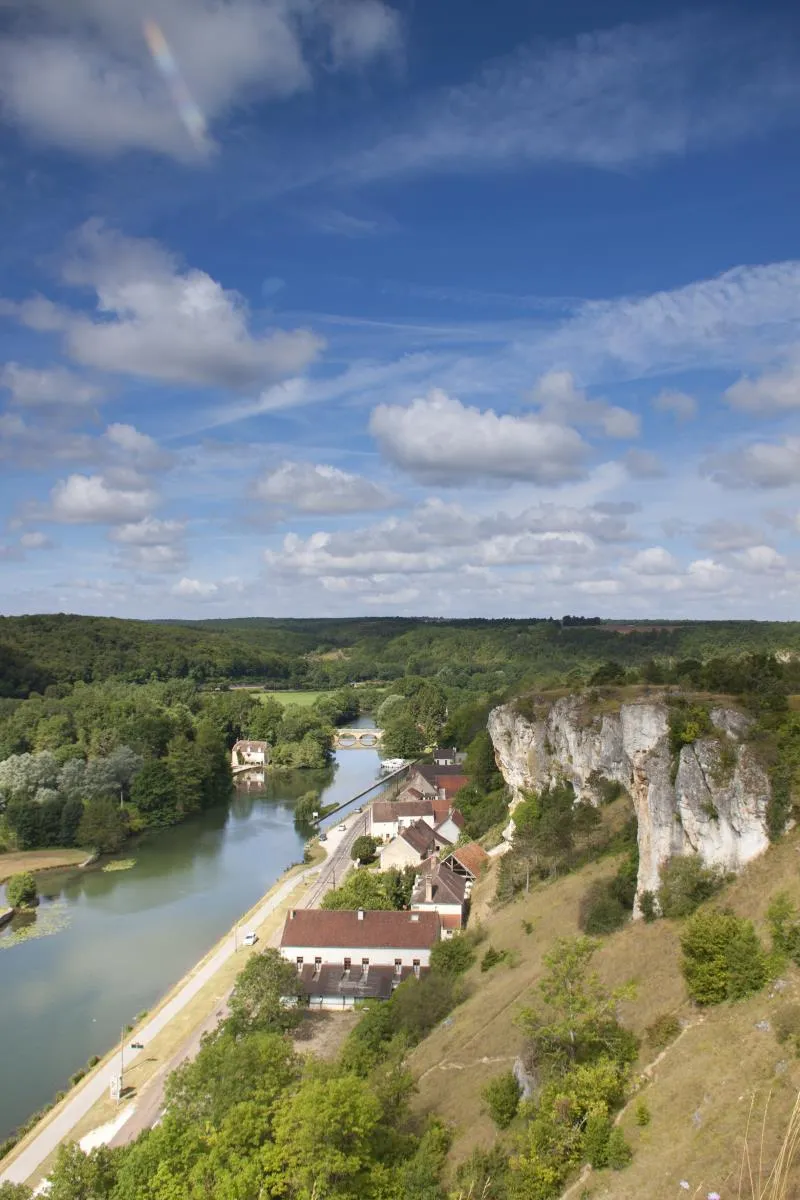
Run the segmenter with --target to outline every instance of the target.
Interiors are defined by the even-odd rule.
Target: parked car
[[[342,823],[338,826],[338,830],[341,832],[346,832],[346,824]]]
[[[252,931],[249,931],[244,935],[243,944],[247,946],[252,946],[257,942],[258,938],[256,933]]]
[[[319,834],[319,841],[323,842],[327,840],[327,835],[324,831]]]

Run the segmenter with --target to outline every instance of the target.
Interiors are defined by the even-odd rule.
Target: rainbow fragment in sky
[[[205,117],[195,102],[181,75],[176,61],[164,34],[154,20],[145,20],[143,24],[143,33],[154,62],[166,81],[179,115],[196,146],[201,149],[208,149],[207,127]]]

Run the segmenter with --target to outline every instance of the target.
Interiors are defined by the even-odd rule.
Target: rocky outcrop
[[[618,781],[630,794],[638,823],[639,862],[638,893],[658,890],[660,867],[670,856],[698,852],[706,862],[736,871],[767,848],[766,810],[770,795],[769,779],[745,739],[751,721],[743,714],[731,708],[713,708],[709,714],[715,733],[684,746],[675,760],[670,748],[668,705],[659,697],[616,706],[571,695],[551,704],[534,705],[524,715],[512,704],[492,710],[488,725],[498,764],[516,803],[526,792],[563,779],[572,783],[578,800],[597,804],[603,781]]]

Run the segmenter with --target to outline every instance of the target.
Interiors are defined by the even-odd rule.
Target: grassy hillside
[[[750,1107],[751,1145],[757,1170],[764,1111],[769,1101],[763,1132],[763,1163],[769,1169],[777,1153],[800,1086],[800,1062],[789,1044],[779,1045],[772,1028],[777,1010],[800,998],[800,971],[791,965],[781,972],[781,980],[747,1001],[701,1010],[688,1001],[680,968],[679,921],[661,920],[651,925],[639,921],[604,939],[594,962],[601,980],[611,988],[635,980],[636,999],[620,1003],[621,1021],[643,1040],[633,1075],[640,1085],[619,1119],[634,1153],[632,1164],[621,1171],[588,1171],[571,1196],[634,1200],[681,1195],[680,1180],[689,1181],[689,1196],[704,1197],[713,1190],[725,1198],[738,1196],[740,1162]],[[420,1088],[414,1104],[419,1112],[437,1113],[457,1128],[450,1156],[451,1168],[469,1157],[475,1147],[488,1149],[499,1137],[507,1147],[513,1143],[514,1129],[498,1135],[481,1099],[481,1088],[494,1076],[510,1068],[523,1046],[523,1037],[513,1020],[522,1005],[535,1003],[543,956],[557,938],[578,934],[578,903],[592,881],[612,875],[618,863],[609,859],[532,891],[498,910],[493,906],[496,866],[475,888],[472,919],[485,923],[488,945],[511,952],[516,965],[501,963],[485,974],[476,962],[467,977],[473,994],[412,1053],[411,1064]],[[719,901],[762,927],[769,899],[782,888],[800,903],[800,833],[795,832],[753,864],[720,894]],[[675,1014],[683,1024],[681,1035],[665,1049],[652,1044],[645,1031],[663,1014]],[[636,1125],[635,1107],[643,1099],[652,1115],[647,1127]],[[800,1195],[800,1166],[786,1196]],[[749,1184],[740,1194],[750,1198]]]

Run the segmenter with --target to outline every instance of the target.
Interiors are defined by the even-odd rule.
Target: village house
[[[433,762],[435,766],[452,766],[456,765],[456,756],[457,752],[455,747],[435,747],[432,754]]]
[[[476,842],[472,842],[456,847],[448,857],[447,861],[455,873],[462,875],[469,881],[474,882],[490,862],[490,858],[486,851]]]
[[[412,909],[422,911],[436,911],[442,920],[442,937],[450,937],[464,927],[467,903],[471,884],[463,875],[456,874],[448,864],[440,862],[435,854],[423,864],[420,873],[416,878],[412,894],[411,905]]]
[[[335,1009],[353,1007],[357,1001],[367,999],[388,999],[397,985],[412,974],[419,978],[429,967],[431,950],[442,935],[442,921],[436,911],[321,910],[290,910],[286,918],[280,944],[281,955],[296,966],[304,1000],[313,1008]]]
[[[438,767],[434,764],[415,765],[407,779],[407,788],[413,788],[420,792],[423,797],[447,799],[452,799],[460,789],[470,782],[469,777],[463,773],[463,769],[459,765]]]
[[[422,819],[412,825],[402,828],[398,835],[380,849],[379,853],[381,870],[386,870],[393,867],[401,870],[408,866],[417,866],[438,850],[451,848],[453,842]]]
[[[244,766],[264,766],[268,764],[270,747],[266,741],[246,740],[240,740],[235,743],[231,751],[231,764],[232,768]]]
[[[383,842],[396,837],[401,830],[421,820],[432,826],[434,822],[434,812],[431,800],[417,793],[415,798],[393,801],[376,800],[372,805],[370,811],[370,833],[373,838]]]

